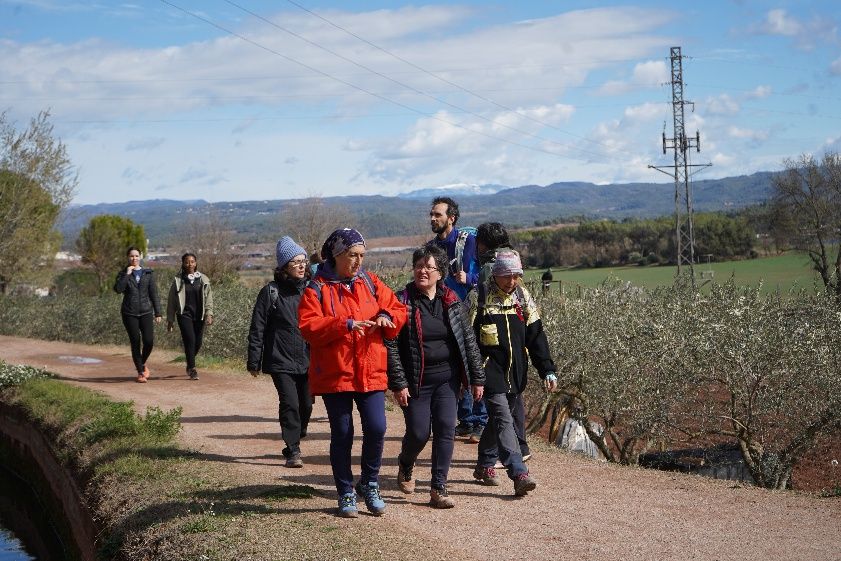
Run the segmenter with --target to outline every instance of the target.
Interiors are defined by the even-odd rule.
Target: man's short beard
[[[444,226],[439,226],[431,224],[431,229],[433,233],[438,234],[442,233],[442,232],[446,231],[447,227],[446,223]]]

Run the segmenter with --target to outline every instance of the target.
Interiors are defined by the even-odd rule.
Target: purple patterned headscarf
[[[351,247],[357,245],[365,246],[365,240],[359,232],[351,228],[344,228],[336,230],[330,234],[321,249],[321,255],[322,259],[334,258],[347,250]]]

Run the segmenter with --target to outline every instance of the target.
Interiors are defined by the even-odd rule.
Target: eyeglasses
[[[288,262],[289,265],[293,267],[298,267],[305,266],[308,262],[308,260],[304,259],[296,259]]]
[[[435,267],[432,267],[425,265],[416,266],[412,267],[415,271],[432,273],[433,272],[439,271],[441,270]]]

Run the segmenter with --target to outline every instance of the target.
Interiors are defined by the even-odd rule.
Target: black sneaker
[[[199,377],[196,369],[194,368],[193,368],[189,370],[189,379],[194,381],[199,379]]]
[[[471,424],[459,423],[455,429],[455,436],[460,437],[467,437],[473,433],[473,427]]]

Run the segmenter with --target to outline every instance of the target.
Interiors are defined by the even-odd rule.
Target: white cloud
[[[656,120],[661,120],[665,117],[671,114],[670,108],[665,103],[649,103],[651,102],[628,107],[624,110],[624,117],[631,121],[642,122],[650,122]]]
[[[626,80],[609,80],[604,83],[599,90],[600,95],[621,95],[637,89],[659,87],[670,81],[670,71],[664,61],[647,61],[645,62],[636,64],[633,69],[630,79]]]
[[[830,65],[830,69],[829,69],[831,74],[837,76],[841,76],[841,56],[834,61]]]
[[[795,36],[802,32],[803,28],[801,24],[794,18],[790,17],[785,9],[773,9],[768,12],[764,22],[760,28],[764,32],[772,35]]]
[[[727,94],[721,94],[714,97],[709,97],[705,102],[704,108],[706,112],[712,115],[732,115],[737,114],[740,110],[740,104],[729,95]]]
[[[745,99],[754,99],[752,100],[764,99],[770,96],[773,92],[772,87],[767,85],[760,85],[750,92],[745,95]]]
[[[764,20],[758,24],[754,25],[750,30],[756,33],[792,38],[798,48],[806,50],[813,50],[820,44],[837,45],[838,37],[838,26],[833,17],[821,17],[815,16],[811,20],[805,21],[791,15],[784,9],[772,9],[766,13]]]
[[[757,130],[733,126],[732,126],[727,129],[727,134],[731,137],[737,139],[742,139],[756,141],[764,141],[769,137],[770,133],[766,130]]]

